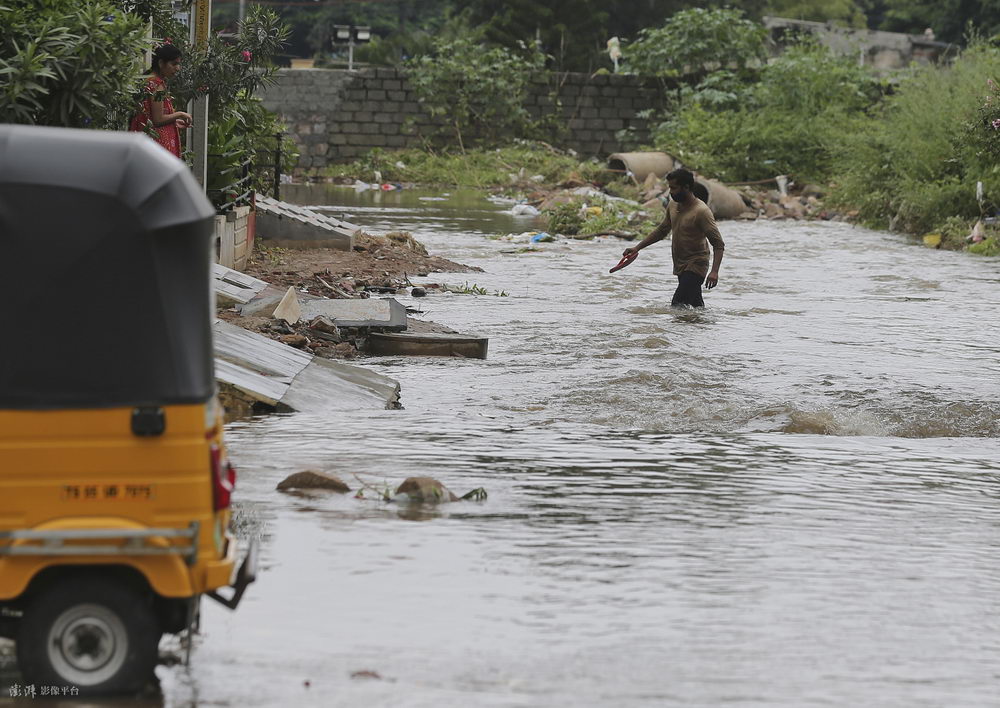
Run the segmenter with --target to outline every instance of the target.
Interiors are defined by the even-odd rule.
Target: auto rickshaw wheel
[[[25,608],[17,638],[18,664],[26,683],[75,687],[84,695],[133,692],[140,690],[151,676],[156,662],[160,630],[149,599],[127,585],[100,577],[86,576],[65,580],[40,592]]]

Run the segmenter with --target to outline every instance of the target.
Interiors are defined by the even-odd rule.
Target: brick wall
[[[455,141],[453,135],[424,111],[404,75],[395,69],[378,69],[354,71],[317,69],[285,69],[278,72],[277,83],[262,94],[265,107],[280,114],[300,148],[299,170],[315,170],[336,162],[348,161],[376,147],[390,149],[420,145],[425,137],[439,144]],[[538,79],[531,87],[525,104],[534,119],[552,115],[557,126],[547,138],[556,146],[574,149],[583,156],[604,156],[630,146],[621,144],[615,134],[625,128],[632,128],[636,144],[648,138],[648,121],[638,117],[640,111],[662,106],[662,91],[653,82],[626,75],[551,74]]]

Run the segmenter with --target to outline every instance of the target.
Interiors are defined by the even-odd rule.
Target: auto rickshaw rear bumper
[[[247,552],[234,580],[231,585],[233,592],[229,598],[222,596],[215,590],[210,590],[206,594],[214,600],[232,610],[236,609],[249,585],[256,580],[258,568],[258,547],[256,539],[251,539],[248,548]],[[235,553],[235,543],[228,538],[227,561],[231,555]],[[230,574],[235,561],[230,560],[227,567]],[[208,587],[220,587],[210,585]]]

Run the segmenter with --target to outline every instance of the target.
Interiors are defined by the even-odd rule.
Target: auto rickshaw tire
[[[26,683],[38,685],[77,687],[81,696],[135,692],[141,689],[152,676],[158,655],[160,629],[149,598],[127,584],[108,578],[85,576],[65,580],[40,591],[24,609],[16,643],[19,668]]]

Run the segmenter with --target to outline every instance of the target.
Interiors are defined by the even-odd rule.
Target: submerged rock
[[[278,484],[276,490],[283,491],[294,489],[326,489],[345,494],[351,490],[345,483],[335,476],[310,470],[291,474]]]
[[[398,486],[393,497],[393,501],[428,503],[437,503],[458,501],[459,497],[446,488],[440,481],[429,477],[409,477]]]

